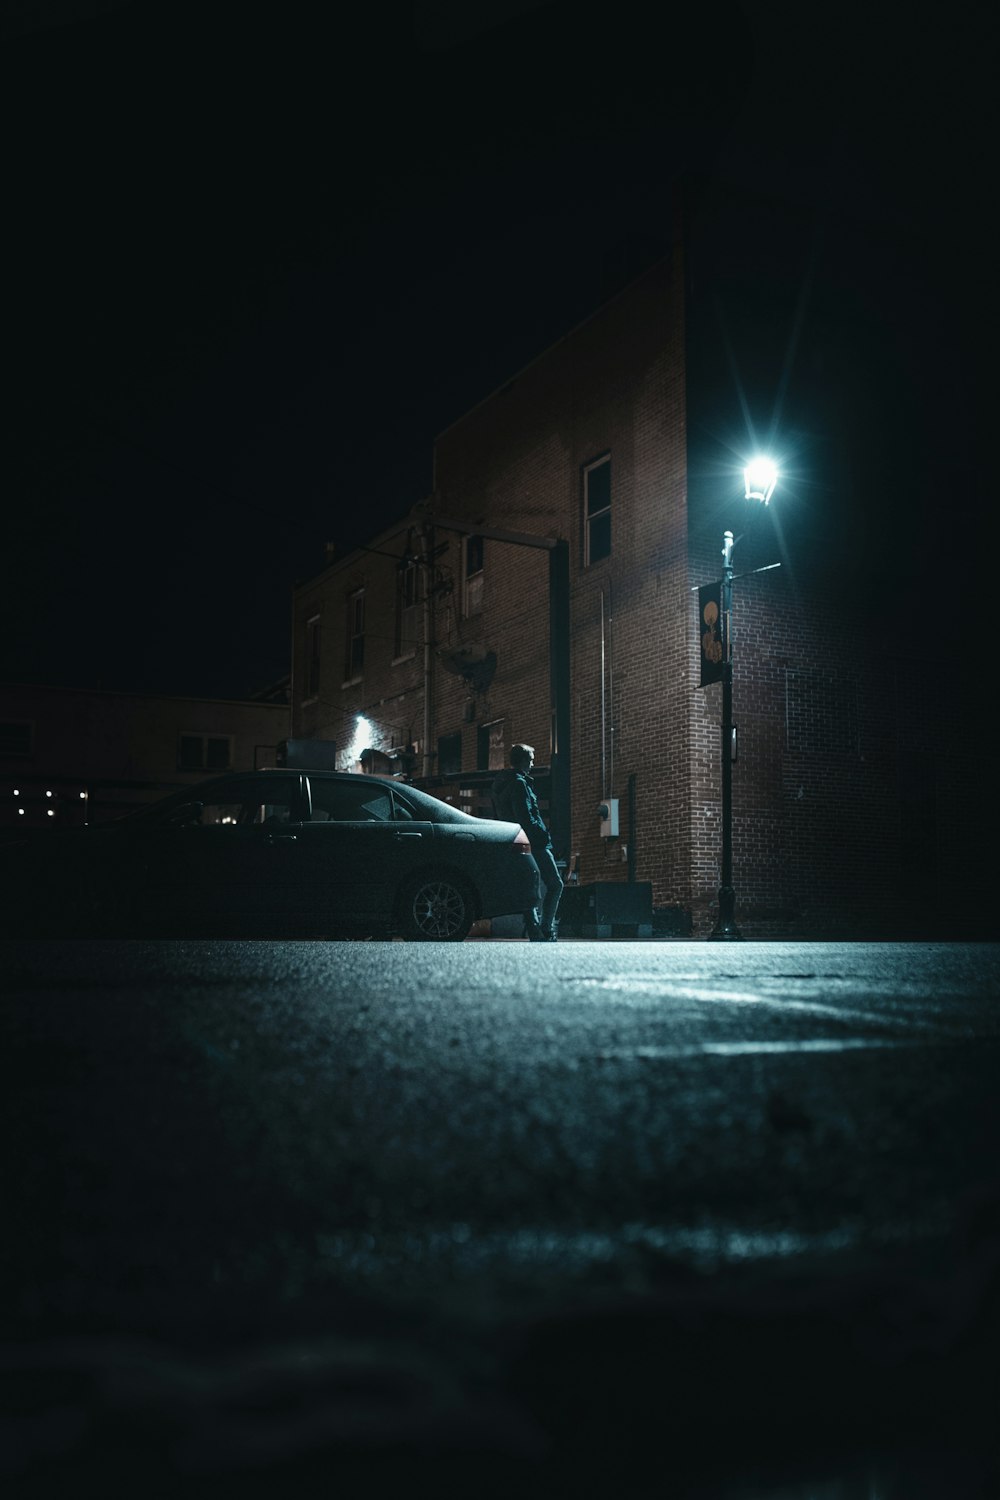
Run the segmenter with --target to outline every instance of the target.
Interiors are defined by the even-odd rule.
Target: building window
[[[10,758],[29,757],[32,751],[33,725],[30,721],[0,721],[0,756]]]
[[[364,656],[365,596],[364,590],[358,590],[349,596],[347,603],[347,632],[345,662],[345,680],[350,681],[360,678],[363,672]]]
[[[611,471],[610,454],[584,467],[584,536],[585,566],[609,556],[611,551]]]
[[[483,584],[484,546],[483,537],[476,535],[463,538],[463,614],[467,617],[482,613]]]
[[[317,614],[306,621],[306,649],[305,692],[306,699],[318,696],[320,686],[321,632],[321,618]]]
[[[477,770],[503,770],[506,764],[505,751],[504,720],[501,719],[479,726],[477,730]]]
[[[462,769],[462,736],[460,731],[438,738],[438,758],[437,770],[439,775],[450,775],[459,774]]]
[[[186,732],[180,734],[178,748],[178,769],[185,771],[223,771],[229,769],[232,763],[232,736],[216,736]]]
[[[394,653],[396,659],[413,655],[416,648],[418,631],[419,577],[418,563],[409,560],[400,564],[397,574],[396,614]]]

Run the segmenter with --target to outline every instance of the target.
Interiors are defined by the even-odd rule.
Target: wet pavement
[[[1000,1110],[997,1085],[1000,955],[993,944],[576,943],[6,943],[0,951],[8,1236],[2,1366],[9,1399],[4,1465],[23,1493],[82,1479],[168,1493],[212,1493],[223,1478],[254,1494],[386,1481],[457,1494],[616,1492],[788,1500],[996,1494],[993,1352],[1000,1327]]]

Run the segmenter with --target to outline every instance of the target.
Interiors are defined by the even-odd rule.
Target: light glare
[[[364,715],[357,714],[356,727],[354,737],[349,752],[350,761],[359,761],[362,750],[372,747],[373,741],[372,725]]]
[[[774,490],[778,475],[776,465],[767,457],[756,457],[744,469],[746,500],[756,500],[767,505]]]

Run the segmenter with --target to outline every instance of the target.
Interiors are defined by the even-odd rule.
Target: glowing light
[[[25,816],[25,810],[22,806],[18,811],[19,816]]]
[[[349,756],[352,761],[357,761],[360,757],[362,750],[373,747],[372,724],[360,713],[357,717],[354,737],[349,752]]]
[[[13,791],[13,795],[17,798],[20,794],[20,793],[19,789],[15,788]]]
[[[769,501],[774,490],[778,475],[777,468],[771,460],[759,455],[749,463],[744,470],[746,499],[762,502],[766,505]]]
[[[47,809],[47,816],[52,817],[55,815],[54,809]]]
[[[50,789],[45,792],[46,797],[51,798],[53,794]]]

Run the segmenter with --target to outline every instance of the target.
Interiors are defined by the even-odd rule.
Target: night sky
[[[434,1],[361,7],[134,0],[7,0],[0,10],[5,137],[4,512],[0,681],[241,697],[288,671],[290,588],[322,567],[327,540],[349,550],[430,492],[433,437],[580,320],[668,242],[673,185],[692,181],[705,202],[731,189],[760,194],[775,231],[739,263],[768,284],[772,352],[756,361],[750,323],[721,312],[715,331],[761,429],[794,434],[797,494],[842,502],[820,472],[831,451],[851,482],[849,544],[867,547],[869,572],[892,567],[894,537],[905,527],[907,576],[939,580],[943,612],[959,632],[977,628],[988,500],[986,347],[996,320],[987,238],[996,175],[989,144],[994,106],[986,7],[928,12],[855,4],[830,9],[747,0],[674,9],[558,0]],[[739,401],[720,389],[720,436]],[[722,237],[736,256],[743,223]]]

